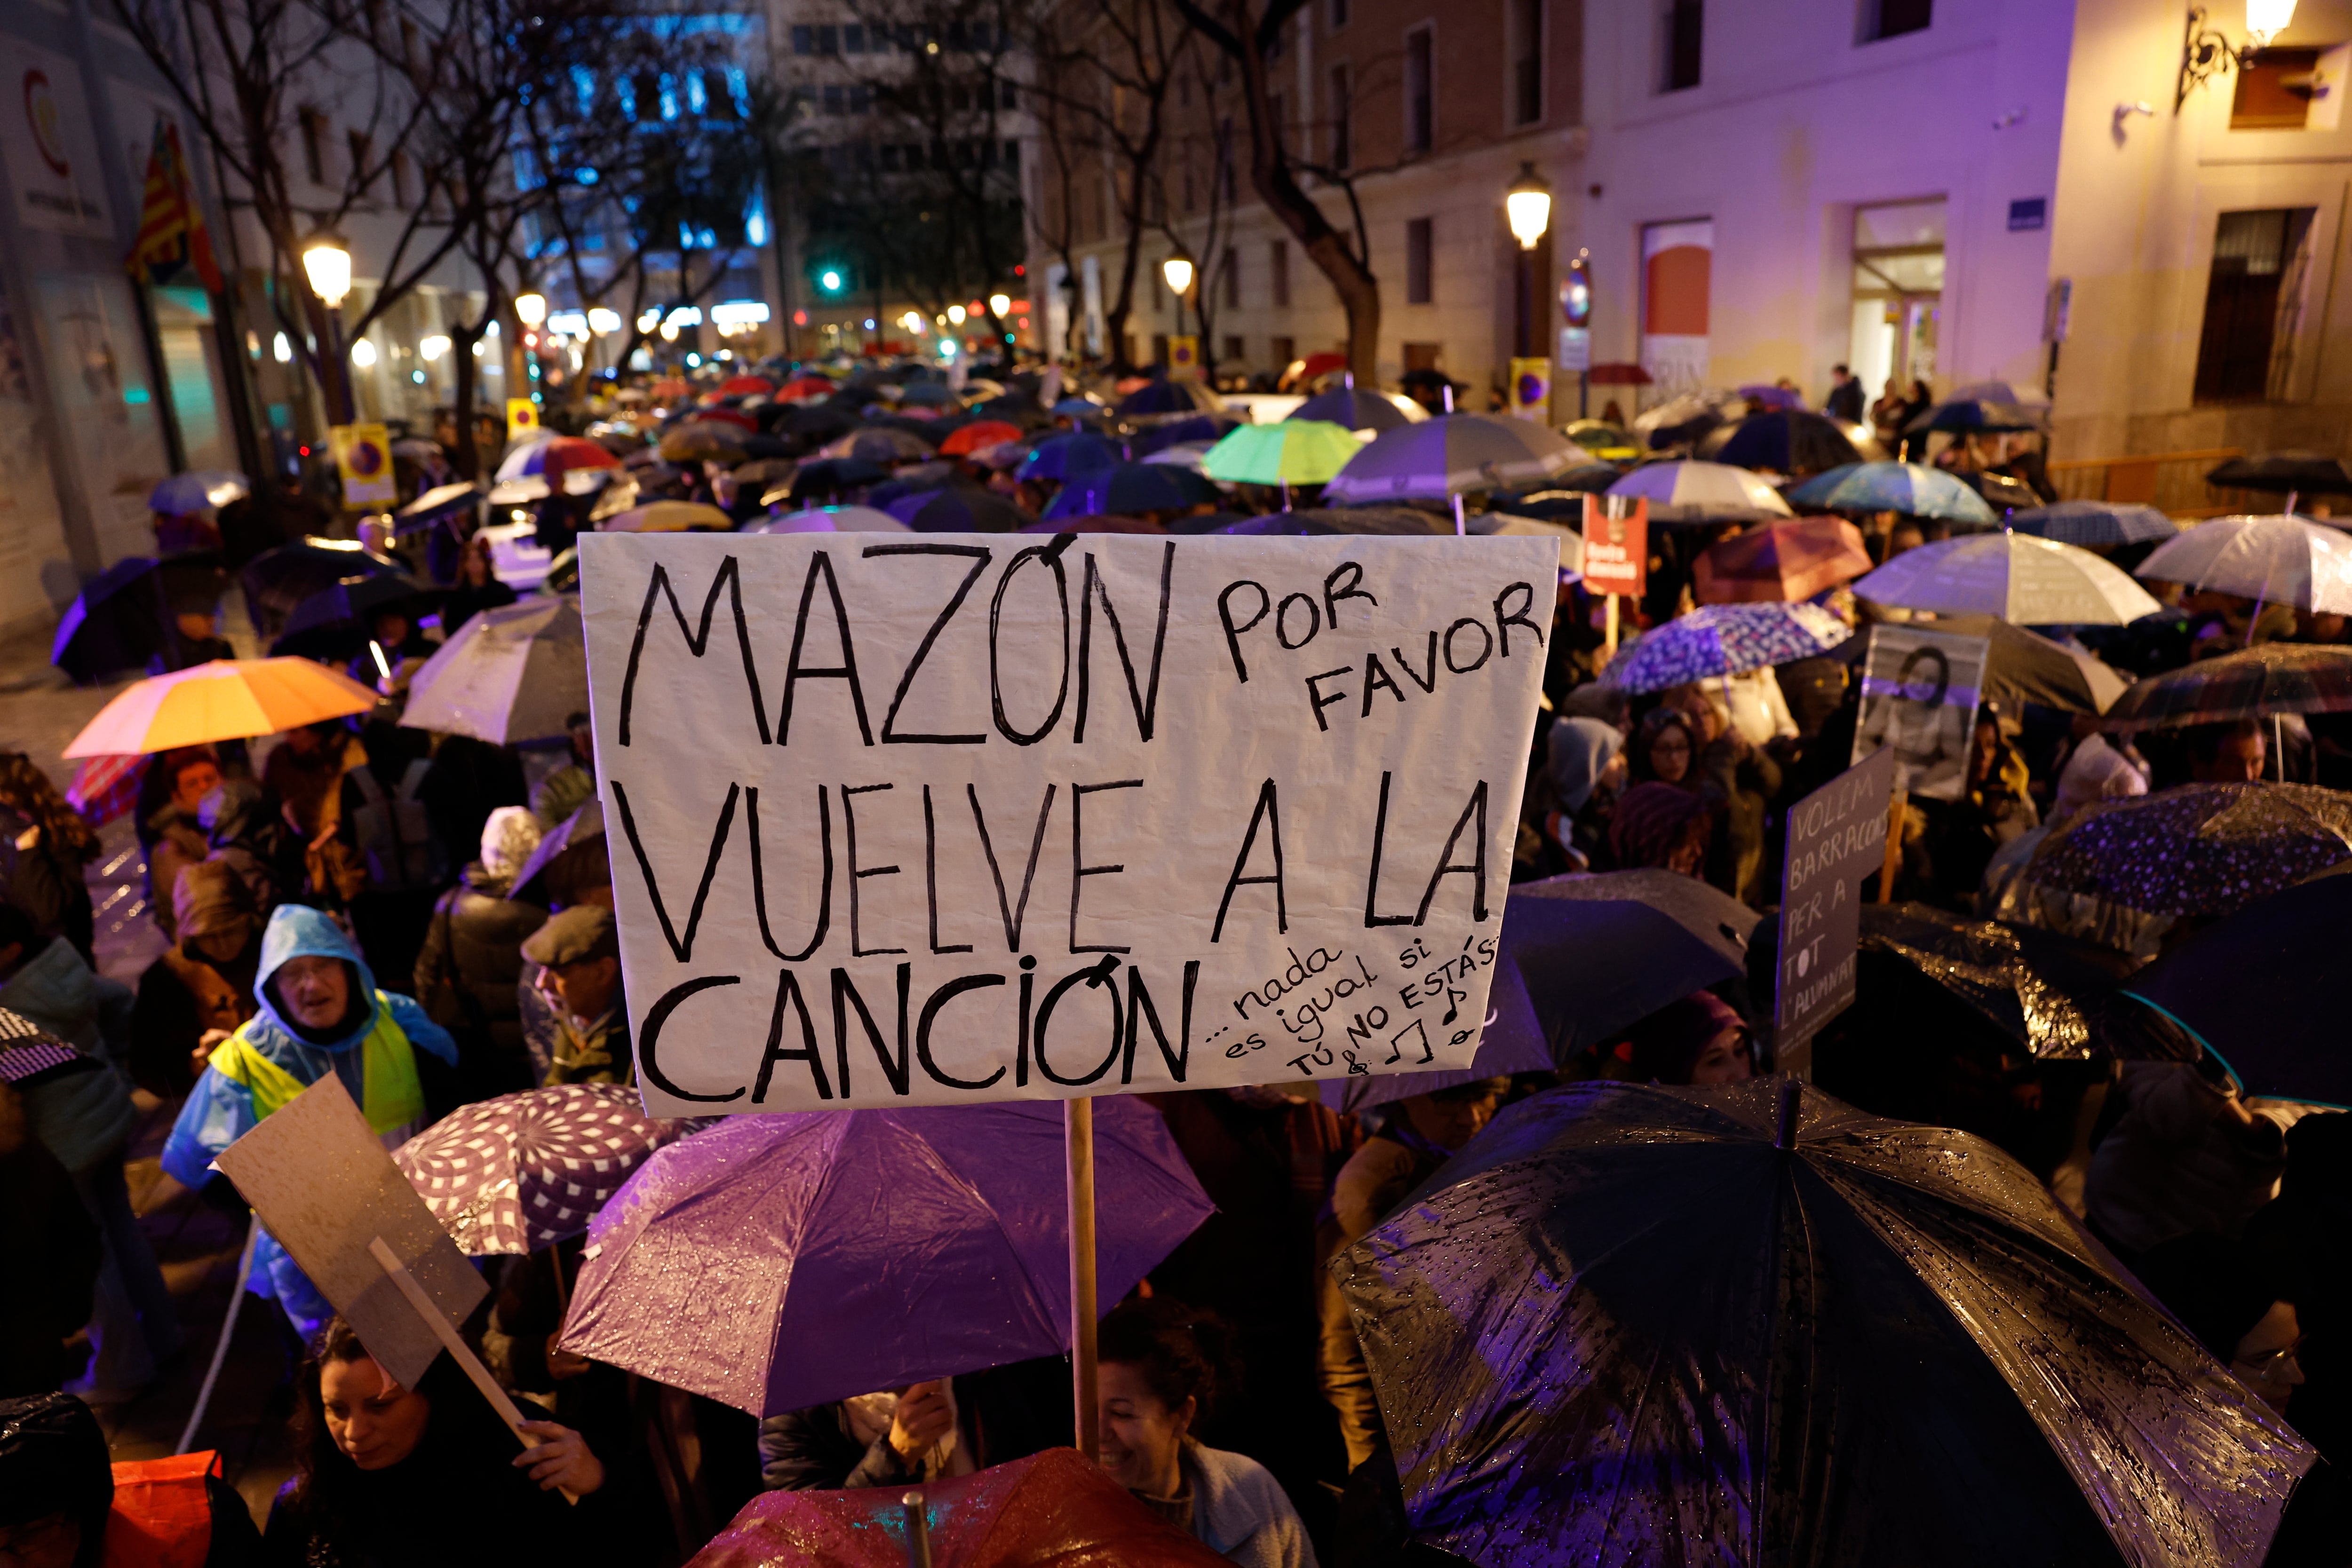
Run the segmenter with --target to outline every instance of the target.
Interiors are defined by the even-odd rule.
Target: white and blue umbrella
[[[1323,488],[1325,501],[1362,502],[1393,499],[1444,499],[1470,491],[1510,488],[1554,477],[1593,459],[1559,433],[1536,422],[1458,413],[1385,431],[1363,447]]]
[[[1842,466],[1825,472],[1788,491],[1789,502],[1838,511],[1890,512],[1990,526],[2000,520],[1981,497],[1955,476],[1919,465],[1878,461]]]
[[[1854,594],[1876,603],[1945,615],[1993,615],[2017,625],[2125,624],[2158,611],[2158,603],[2118,568],[2087,550],[2028,535],[2005,532],[1957,537],[1903,551],[1852,584]]]
[[[2109,546],[2170,538],[2179,531],[2177,523],[2152,506],[2093,500],[2069,500],[2010,513],[2006,523],[2015,531],[2079,547]]]
[[[1706,678],[1738,674],[1821,654],[1850,639],[1853,629],[1831,612],[1811,603],[1773,601],[1704,606],[1646,632],[1620,651],[1603,672],[1602,681],[1630,693],[1654,692]]]

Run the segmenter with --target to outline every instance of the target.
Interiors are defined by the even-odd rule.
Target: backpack
[[[362,802],[352,815],[352,838],[365,868],[369,888],[377,891],[412,891],[436,887],[444,878],[444,855],[434,839],[425,808],[415,797],[431,762],[420,758],[409,764],[393,797],[385,797],[372,768],[355,768],[347,776],[362,795]]]

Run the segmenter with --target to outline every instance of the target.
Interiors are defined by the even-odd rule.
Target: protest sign
[[[331,1072],[221,1152],[215,1162],[300,1269],[351,1324],[375,1360],[400,1384],[414,1388],[444,1343],[371,1252],[371,1243],[381,1238],[451,1325],[459,1324],[488,1292],[488,1287],[386,1153],[339,1079]]]
[[[1463,1066],[1475,1050],[1505,900],[1528,745],[1555,601],[1556,538],[925,537],[919,539],[610,534],[580,541],[593,717],[625,977],[646,1103],[657,1115],[1054,1097]]]
[[[1894,751],[1897,786],[1915,797],[1948,801],[1958,800],[1965,784],[1968,757],[1989,649],[1989,639],[1882,624],[1873,628],[1864,664],[1860,710],[1853,757],[1855,763],[1884,744]]]
[[[1884,746],[1859,764],[1806,797],[1789,812],[1776,987],[1775,1065],[1780,1072],[1800,1073],[1808,1065],[1810,1039],[1854,1000],[1861,881],[1880,869],[1894,786],[1895,754]]]
[[[1583,508],[1584,574],[1587,590],[1591,593],[1639,597],[1645,591],[1647,556],[1647,497],[1586,496]]]

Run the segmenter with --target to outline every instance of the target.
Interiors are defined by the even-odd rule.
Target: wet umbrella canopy
[[[462,1106],[395,1150],[394,1160],[461,1249],[473,1256],[527,1253],[585,1232],[591,1218],[654,1150],[684,1135],[694,1124],[646,1117],[633,1091],[617,1085],[573,1083],[522,1092]]]
[[[1647,693],[1713,676],[1731,674],[1818,655],[1850,640],[1853,629],[1830,612],[1808,603],[1760,602],[1757,603],[1706,605],[1669,622],[1624,646],[1603,671],[1602,680],[1630,693]]]
[[[2118,1274],[2032,1176],[1990,1145],[1960,1133],[1874,1119],[1786,1080],[1696,1090],[1595,1083],[1563,1087],[1511,1108],[1412,1200],[1332,1263],[1370,1366],[1414,1539],[1489,1567],[1645,1563],[1951,1565],[2258,1564],[2314,1452]]]
[[[2106,714],[2108,727],[2120,729],[2217,723],[2273,714],[2352,711],[2352,648],[2272,643],[2207,659],[2142,679],[2122,694]]]
[[[2137,799],[2094,807],[2042,843],[2025,871],[2025,879],[2042,887],[2094,896],[2147,913],[2179,915],[2229,915],[2305,875],[2352,859],[2352,798],[2336,790],[2288,783],[2186,784]]]

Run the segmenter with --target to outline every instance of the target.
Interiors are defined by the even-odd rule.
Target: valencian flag
[[[193,193],[184,150],[176,126],[159,115],[144,180],[140,229],[127,267],[133,277],[152,285],[168,282],[189,267],[209,291],[221,291],[225,283],[216,266],[200,207]]]

